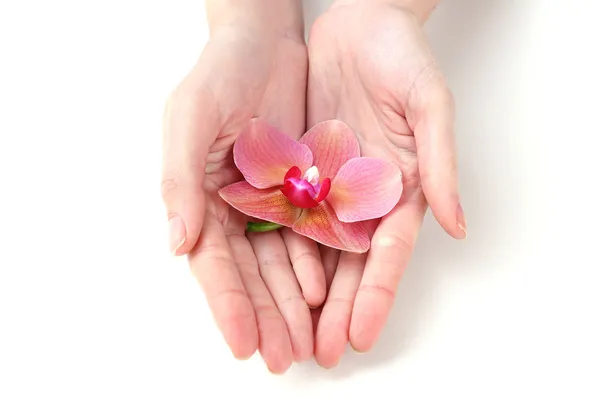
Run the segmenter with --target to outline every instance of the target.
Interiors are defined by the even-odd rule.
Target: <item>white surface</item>
[[[453,242],[428,215],[417,249],[400,288],[395,310],[379,343],[371,353],[359,355],[348,352],[337,369],[326,371],[311,363],[295,366],[284,376],[270,376],[258,357],[244,363],[233,360],[214,326],[200,292],[183,259],[171,259],[166,245],[166,228],[159,196],[160,132],[163,103],[169,91],[196,59],[207,33],[200,0],[145,1],[131,0],[79,1],[2,1],[0,11],[0,399],[216,399],[254,394],[264,399],[372,398],[377,389],[387,393],[380,397],[411,399],[457,397],[464,399],[548,398],[595,399],[600,397],[598,210],[600,71],[598,4],[590,0],[445,0],[426,28],[456,96],[461,183],[470,236],[466,242]],[[315,16],[318,0],[305,3]]]

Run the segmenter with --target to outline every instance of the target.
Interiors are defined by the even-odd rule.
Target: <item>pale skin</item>
[[[466,226],[458,195],[453,134],[453,100],[421,29],[438,0],[338,0],[311,28],[308,45],[304,41],[302,6],[300,0],[206,0],[211,37],[200,58],[168,100],[164,121],[163,196],[169,220],[170,248],[175,255],[188,255],[190,266],[204,292],[216,322],[234,356],[244,360],[258,350],[272,373],[284,373],[293,363],[315,358],[323,367],[335,367],[348,343],[361,352],[372,349],[387,319],[399,281],[408,262],[428,205],[441,226],[455,239],[466,237]],[[404,193],[398,207],[379,221],[373,221],[372,248],[365,254],[340,253],[287,230],[245,234],[246,218],[224,203],[215,192],[220,188],[241,178],[231,160],[231,148],[242,127],[254,116],[261,117],[296,139],[317,122],[334,118],[342,120],[355,129],[364,155],[383,157],[398,164],[403,171]]]

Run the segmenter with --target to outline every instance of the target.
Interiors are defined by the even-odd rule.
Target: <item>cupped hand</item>
[[[376,223],[370,249],[367,254],[342,253],[339,257],[327,249],[322,256],[332,281],[316,330],[315,357],[322,366],[332,367],[338,362],[348,342],[358,351],[365,352],[373,346],[383,327],[393,303],[397,286],[410,257],[428,205],[443,228],[454,238],[464,238],[466,234],[464,218],[458,195],[453,133],[453,100],[424,35],[421,22],[411,10],[388,1],[340,0],[316,21],[311,30],[309,40],[308,125],[334,118],[344,121],[356,131],[363,155],[385,158],[398,164],[403,172],[404,191],[400,201],[393,211]]]
[[[220,188],[241,179],[232,159],[232,146],[237,136],[253,116],[262,117],[281,130],[298,139],[305,130],[305,104],[307,61],[305,41],[263,31],[260,26],[237,26],[215,28],[198,62],[175,90],[167,105],[164,132],[164,161],[162,189],[169,219],[171,249],[177,255],[188,254],[191,268],[202,287],[217,324],[234,355],[241,359],[249,358],[258,348],[271,371],[280,373],[286,370],[294,360],[299,361],[313,357],[313,331],[308,304],[320,305],[325,297],[324,277],[316,243],[289,231],[246,234],[246,218],[226,204],[216,193]]]

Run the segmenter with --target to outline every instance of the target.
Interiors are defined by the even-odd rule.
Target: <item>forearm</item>
[[[342,5],[349,5],[353,3],[361,2],[366,5],[372,6],[370,5],[384,4],[401,7],[411,12],[423,23],[428,19],[431,13],[442,0],[337,0],[334,4],[335,6]]]
[[[266,34],[274,34],[291,38],[297,40],[304,40],[304,26],[302,0],[205,0],[208,23],[211,31],[224,26],[233,27],[240,26],[255,29]]]
[[[411,11],[420,21],[425,22],[429,17],[431,13],[442,0],[386,0],[389,2],[405,8]]]

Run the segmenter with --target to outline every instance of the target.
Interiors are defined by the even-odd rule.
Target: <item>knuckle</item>
[[[341,296],[335,296],[331,297],[331,296],[327,298],[326,302],[326,306],[330,307],[333,305],[340,305],[344,307],[352,307],[354,300],[355,299]]]
[[[394,290],[388,287],[382,285],[376,284],[362,284],[358,290],[357,297],[362,293],[371,293],[377,296],[381,296],[393,301],[395,294]]]
[[[440,104],[450,111],[454,113],[455,105],[455,98],[451,90],[445,85],[443,85],[439,90],[438,96],[438,100]]]
[[[410,86],[408,90],[408,95],[409,99],[421,100],[422,95],[424,91],[431,87],[433,83],[440,80],[441,74],[435,59],[434,58],[430,58],[422,64],[419,70],[414,75]]]
[[[305,251],[300,253],[294,257],[292,262],[294,266],[301,265],[312,265],[321,264],[321,260],[319,256],[318,255],[311,251]]]
[[[182,108],[182,106],[191,101],[190,96],[186,93],[190,91],[183,89],[180,85],[171,91],[166,100],[164,106],[164,119],[168,120],[172,117],[175,111]]]
[[[248,259],[247,260],[243,260],[237,261],[237,266],[240,271],[240,272],[244,274],[250,278],[255,278],[259,277],[258,268],[256,261],[255,261]]]
[[[412,242],[408,240],[404,237],[396,233],[389,232],[381,235],[376,235],[373,239],[372,247],[374,248],[383,250],[388,249],[394,249],[395,251],[406,252],[411,252],[413,248]]]
[[[168,103],[171,108],[181,108],[194,103],[193,91],[189,90],[186,86],[179,86],[172,91],[167,101],[167,105]]]
[[[175,196],[181,186],[180,178],[172,175],[168,175],[162,178],[161,185],[161,195],[164,201],[166,202],[173,198],[174,194]]]
[[[298,296],[290,295],[292,296],[287,296],[281,299],[277,304],[280,309],[288,307],[293,309],[297,307],[298,307],[302,308],[306,306],[306,301],[303,296],[296,295]]]
[[[271,254],[259,260],[259,266],[262,272],[265,268],[274,267],[281,267],[289,264],[289,259],[287,255],[281,252],[276,252]]]
[[[437,84],[432,86],[427,96],[429,99],[429,103],[434,106],[443,111],[446,118],[450,117],[454,113],[455,105],[455,100],[454,96],[452,92],[449,88],[444,80],[442,80]]]
[[[274,304],[260,304],[255,306],[255,312],[258,318],[262,320],[274,320],[278,321],[282,318],[278,310]]]
[[[199,96],[199,91],[194,89],[187,84],[182,83],[171,91],[166,100],[163,109],[163,123],[168,125],[170,121],[176,120],[187,113],[193,113],[199,106],[200,101]]]
[[[421,108],[433,104],[441,105],[454,110],[454,96],[449,87],[446,80],[434,60],[431,60],[417,75],[412,85],[409,90],[409,103],[416,108]]]
[[[426,189],[429,185],[430,186],[436,187],[439,180],[439,179],[435,172],[432,172],[431,169],[425,168],[419,171],[419,177],[423,185]]]
[[[201,81],[185,80],[173,89],[167,99],[167,103],[171,108],[178,109],[194,109],[201,106],[206,106],[213,103],[216,99],[216,97],[209,81]]]
[[[235,299],[241,297],[246,299],[247,296],[244,290],[237,288],[220,288],[212,292],[207,290],[206,295],[207,299],[210,304],[214,304],[219,301],[230,303]]]

